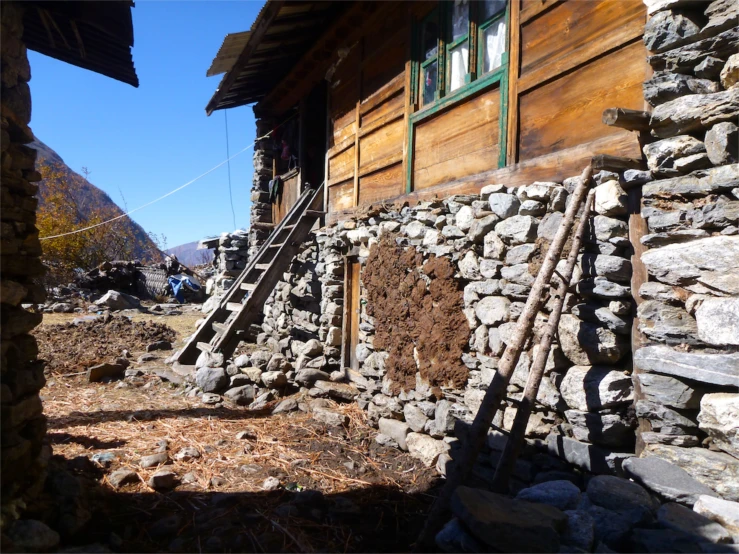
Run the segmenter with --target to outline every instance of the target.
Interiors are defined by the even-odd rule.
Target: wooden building
[[[273,223],[279,222],[297,197],[302,182],[327,182],[325,203],[329,223],[371,203],[405,201],[478,191],[484,184],[495,183],[517,186],[539,180],[559,180],[578,173],[595,154],[641,157],[637,134],[601,124],[602,112],[611,106],[643,110],[642,84],[650,71],[642,38],[647,12],[641,0],[500,0],[424,2],[287,2],[271,0],[264,6],[250,32],[229,36],[213,65],[226,73],[206,108],[207,112],[253,103],[256,115],[277,124],[287,120],[283,154],[272,167],[273,176],[283,176],[283,191],[273,210]]]

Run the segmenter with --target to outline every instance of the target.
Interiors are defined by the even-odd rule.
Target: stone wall
[[[511,190],[499,184],[484,187],[479,195],[456,196],[395,211],[382,210],[323,229],[314,234],[265,305],[263,331],[257,341],[290,363],[287,379],[316,396],[355,397],[381,431],[377,440],[409,449],[432,465],[476,412],[506,344],[512,334],[547,247],[556,232],[577,177],[561,183],[537,183]],[[575,460],[570,442],[583,445],[601,471],[616,471],[616,461],[633,452],[635,421],[630,367],[631,291],[626,196],[620,184],[625,175],[603,171],[596,174],[596,209],[560,328],[560,341],[553,349],[527,436],[549,441],[553,454]],[[355,394],[335,381],[342,381],[341,345],[346,255],[359,262],[362,272],[362,295],[357,355],[359,369],[347,373]],[[513,376],[505,406],[494,425],[502,431],[510,429],[536,347],[529,345]],[[405,322],[394,307],[417,297]],[[379,298],[377,292],[407,286],[396,298]],[[536,339],[548,317],[549,306],[538,316]],[[466,329],[461,346],[457,338],[460,323]],[[437,260],[446,260],[451,270],[447,276]],[[377,348],[378,330],[386,332],[379,341],[385,348]],[[367,275],[377,285],[368,293]],[[239,366],[252,366],[242,357]]]
[[[254,256],[268,237],[273,227],[272,214],[272,205],[269,200],[269,182],[272,177],[274,154],[273,139],[267,138],[256,142],[253,158],[254,173],[251,194],[251,209],[250,216],[249,245],[248,253],[249,257]],[[274,122],[266,119],[257,119],[256,124],[257,137],[262,137],[274,129]]]
[[[653,53],[649,60],[656,72],[644,85],[645,97],[654,108],[652,116],[652,140],[643,149],[653,180],[642,187],[642,216],[647,220],[649,234],[640,241],[649,249],[641,256],[650,278],[640,287],[639,328],[649,342],[634,353],[637,415],[640,419],[640,437],[646,449],[643,455],[660,457],[675,463],[731,500],[739,500],[736,478],[739,473],[739,435],[737,431],[739,412],[739,199],[739,85],[739,8],[736,3],[717,0],[711,3],[650,2],[650,18],[645,31],[645,44]]]
[[[2,101],[0,163],[1,167],[0,234],[2,257],[0,271],[0,292],[2,325],[0,363],[2,423],[1,463],[2,519],[3,525],[42,489],[46,456],[42,451],[46,425],[38,392],[44,384],[43,365],[37,358],[38,351],[35,339],[29,333],[41,320],[41,314],[28,312],[21,305],[44,303],[44,289],[33,281],[44,272],[39,258],[41,251],[35,220],[37,182],[42,178],[35,168],[36,151],[24,145],[34,140],[28,124],[31,118],[30,71],[26,48],[22,41],[22,5],[4,2],[2,9],[1,92]]]

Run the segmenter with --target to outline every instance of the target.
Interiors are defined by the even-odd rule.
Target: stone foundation
[[[44,386],[43,363],[37,360],[36,340],[28,333],[41,322],[41,314],[27,311],[21,305],[43,303],[45,296],[43,288],[33,281],[45,271],[40,261],[41,249],[35,224],[37,200],[35,196],[40,175],[35,169],[36,151],[24,145],[34,140],[28,124],[31,118],[30,71],[26,48],[22,41],[22,5],[6,3],[2,7],[1,32],[3,44],[1,56],[2,74],[2,106],[0,150],[1,182],[0,214],[2,257],[0,272],[0,290],[2,314],[0,373],[2,393],[2,439],[1,452],[2,524],[18,516],[19,511],[42,489],[47,456],[42,453],[46,424],[38,391]]]

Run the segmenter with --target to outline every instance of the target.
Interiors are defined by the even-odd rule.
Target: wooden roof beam
[[[209,116],[220,102],[223,97],[230,88],[240,72],[247,64],[253,52],[265,34],[270,25],[277,16],[280,10],[284,4],[286,0],[272,0],[265,6],[263,14],[255,24],[248,41],[246,45],[231,69],[223,78],[217,90],[206,106],[206,112]]]
[[[337,44],[350,44],[357,40],[362,33],[362,25],[377,9],[381,3],[369,2],[356,2],[341,16],[333,24],[329,29],[320,36],[314,45],[299,61],[291,72],[283,78],[277,86],[273,88],[269,94],[255,106],[255,113],[268,113],[281,114],[294,105],[323,78]],[[296,87],[292,82],[295,78],[295,74],[303,73],[305,65],[312,68],[302,75]]]

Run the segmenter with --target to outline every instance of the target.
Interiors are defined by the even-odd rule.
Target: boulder
[[[624,338],[615,334],[605,326],[583,321],[570,314],[563,314],[560,320],[558,328],[561,347],[566,357],[574,363],[580,365],[586,365],[608,363],[615,363],[627,352],[628,344]]]
[[[537,231],[537,220],[531,216],[515,215],[498,223],[495,227],[495,233],[504,241],[511,245],[515,245],[532,242],[536,239]]]
[[[701,25],[692,19],[689,15],[671,10],[664,10],[657,13],[649,19],[645,27],[643,39],[647,50],[658,53],[677,47],[688,42],[700,32]]]
[[[596,215],[593,219],[591,232],[598,241],[606,242],[615,240],[617,242],[626,241],[628,236],[628,226],[626,222],[621,220],[601,215]]]
[[[720,80],[724,89],[731,89],[739,80],[739,53],[735,53],[730,56],[720,73]]]
[[[196,371],[195,380],[198,387],[205,393],[217,393],[227,388],[230,383],[230,378],[227,373],[226,370],[220,367],[201,367]]]
[[[634,523],[650,520],[652,515],[659,505],[641,485],[622,478],[609,475],[598,475],[589,480],[586,491],[587,497],[592,504],[625,515]]]
[[[676,198],[685,197],[690,198],[701,197],[711,194],[717,194],[723,192],[728,192],[739,185],[739,165],[735,164],[695,171],[684,176],[654,181],[646,184],[642,188],[643,197],[647,199],[660,198]]]
[[[462,206],[459,210],[455,215],[455,224],[461,231],[465,232],[469,231],[472,224],[475,219],[474,212],[473,208],[469,206]]]
[[[284,373],[278,370],[279,371],[267,371],[261,374],[261,380],[264,385],[268,388],[276,389],[281,388],[287,385],[287,379]]]
[[[315,368],[306,367],[299,370],[295,377],[295,382],[306,387],[312,387],[316,381],[330,381],[330,374]]]
[[[411,432],[406,435],[406,442],[410,456],[420,460],[426,467],[432,467],[435,463],[439,455],[449,450],[450,445],[442,440],[435,439],[425,434]]]
[[[99,382],[105,379],[117,379],[123,377],[126,370],[127,364],[117,363],[102,363],[88,368],[86,375],[88,382]]]
[[[633,401],[633,387],[631,378],[626,372],[620,371],[608,366],[573,366],[567,372],[560,385],[560,391],[564,400],[571,409],[583,411],[597,411]]]
[[[704,300],[696,311],[695,315],[697,327],[697,335],[702,341],[715,346],[739,345],[739,297],[732,298],[709,298]]]
[[[506,219],[517,215],[520,204],[519,200],[514,194],[494,193],[489,195],[488,199],[491,211],[501,219]]]
[[[422,432],[429,418],[425,414],[421,408],[414,404],[410,403],[406,403],[403,409],[405,420],[410,429],[415,432]]]
[[[697,94],[681,97],[655,107],[651,114],[650,125],[653,134],[660,138],[664,138],[696,132],[712,127],[714,124],[726,121],[735,121],[739,115],[739,87],[735,87],[728,90],[707,94]]]
[[[692,477],[683,469],[663,459],[654,457],[642,458],[633,457],[624,461],[622,466],[624,474],[666,500],[692,506],[701,495],[712,496],[716,494],[709,488]]]
[[[694,382],[689,384],[684,381],[665,375],[645,373],[634,374],[634,379],[639,383],[642,393],[646,399],[656,403],[679,409],[697,409],[700,404],[700,399],[707,389],[699,384]]]
[[[390,437],[398,443],[399,447],[403,450],[408,450],[408,446],[406,442],[406,437],[411,430],[409,426],[404,422],[393,419],[381,418],[378,423],[380,433]]]
[[[323,346],[321,342],[316,339],[311,339],[306,342],[300,350],[299,355],[310,357],[314,357],[319,356],[323,354]]]
[[[3,545],[8,551],[21,552],[49,552],[56,551],[59,545],[60,539],[60,535],[41,521],[30,519],[21,519],[12,522],[7,531],[7,538],[10,539],[10,545]]]
[[[736,164],[739,160],[739,127],[733,122],[723,122],[715,125],[706,133],[705,140],[705,144],[706,152],[711,162],[715,165]]]
[[[646,458],[655,457],[665,460],[682,468],[695,479],[713,490],[726,500],[739,501],[739,460],[725,453],[712,451],[705,448],[683,448],[675,446],[656,444],[651,444],[647,445],[641,456]]]
[[[137,473],[129,469],[121,468],[109,474],[107,478],[109,483],[115,488],[119,488],[123,485],[129,483],[134,483],[139,481],[140,479]]]
[[[342,426],[348,424],[349,420],[348,416],[335,411],[319,407],[314,407],[312,411],[312,418],[329,426]]]
[[[721,525],[702,515],[680,504],[674,503],[665,503],[657,512],[657,522],[666,528],[670,529],[699,537],[712,543],[732,543],[731,533]]]
[[[255,395],[254,387],[251,385],[244,385],[239,387],[231,388],[222,395],[230,401],[238,405],[249,405],[254,401]]]
[[[496,215],[492,214],[482,218],[474,220],[470,226],[468,233],[469,239],[475,244],[483,244],[485,238],[488,233],[493,230],[496,224],[501,219]]]
[[[563,512],[551,506],[512,499],[505,496],[460,485],[455,491],[451,503],[452,511],[464,524],[474,537],[489,547],[505,552],[558,552],[560,544],[559,534],[565,527],[568,518]]]
[[[676,175],[682,172],[677,168],[677,161],[687,157],[706,152],[706,148],[703,142],[695,138],[688,135],[683,135],[672,137],[650,143],[644,146],[643,151],[647,159],[647,164],[649,168],[655,176],[665,176]]]
[[[457,517],[451,519],[435,537],[435,542],[439,549],[444,552],[455,553],[475,553],[484,551],[485,546],[475,539],[464,527]]]
[[[713,393],[704,395],[700,402],[700,411],[698,417],[699,428],[707,433],[714,445],[735,458],[739,458],[739,394],[733,393]]]
[[[568,518],[566,526],[560,537],[563,545],[576,548],[576,552],[582,551],[587,552],[591,552],[595,539],[595,522],[592,516],[588,512],[580,510],[566,510],[565,513]]]
[[[619,471],[623,460],[633,457],[633,453],[623,452],[616,452],[597,446],[581,442],[571,438],[558,435],[551,434],[546,439],[547,451],[553,456],[558,457],[583,470],[594,473],[615,473]]]
[[[159,470],[151,476],[147,482],[148,486],[159,491],[165,491],[173,489],[180,483],[176,473],[169,470]]]
[[[733,537],[735,543],[739,543],[739,503],[725,500],[709,495],[700,495],[692,508],[696,513],[722,525]]]
[[[595,209],[596,213],[607,217],[622,215],[627,213],[627,205],[628,197],[624,191],[616,180],[611,180],[595,187]]]
[[[633,430],[637,422],[626,412],[586,412],[575,410],[565,410],[565,417],[572,427],[573,435],[577,440],[611,448],[633,446],[634,438]]]
[[[739,386],[739,353],[722,354],[704,353],[696,352],[692,353],[679,351],[669,347],[661,346],[649,346],[638,349],[634,355],[634,364],[644,371],[676,376],[710,384],[725,386]]]
[[[135,309],[140,307],[140,301],[137,297],[113,290],[110,290],[99,299],[94,302],[94,305],[106,307],[113,311],[131,309]]]
[[[488,296],[481,299],[475,308],[475,313],[482,323],[486,325],[497,325],[508,321],[510,317],[510,300],[502,296]]]
[[[625,282],[629,282],[632,274],[632,267],[630,261],[620,256],[616,256],[589,254],[583,254],[580,259],[581,267],[584,275],[593,277],[597,276],[601,276],[612,281]]]
[[[506,248],[505,243],[493,232],[488,232],[484,238],[484,249],[483,254],[485,258],[498,260],[502,258]]]
[[[639,330],[652,340],[669,344],[699,344],[697,324],[695,319],[682,308],[654,300],[647,300],[638,305],[637,314],[639,321]]]
[[[321,380],[314,382],[314,388],[310,390],[312,395],[329,397],[341,401],[353,401],[359,394],[359,390],[351,384]]]
[[[652,430],[659,431],[664,434],[696,434],[698,426],[696,422],[678,412],[660,404],[643,399],[639,399],[635,405],[636,413],[638,418],[649,420]]]
[[[259,369],[264,371],[269,363],[273,355],[271,351],[262,350],[251,353],[250,359],[251,365]]]
[[[576,508],[580,498],[580,489],[571,482],[566,480],[554,480],[538,484],[528,488],[523,489],[516,495],[516,499],[541,504],[550,505],[563,511]]]

